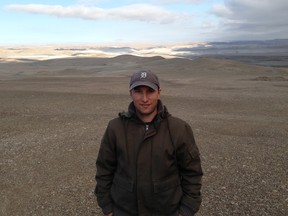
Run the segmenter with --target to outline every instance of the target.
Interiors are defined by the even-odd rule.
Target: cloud
[[[250,37],[250,39],[260,39],[264,38],[268,39],[281,38],[287,38],[288,32],[288,27],[287,23],[288,17],[288,0],[227,0],[222,4],[218,4],[213,7],[211,12],[217,17],[221,20],[219,27],[219,32],[222,31],[221,36],[226,37],[243,38],[243,36]]]
[[[164,4],[167,3],[173,3],[182,4],[180,3],[185,4],[189,4],[194,3],[192,4],[202,2],[205,0],[153,0],[153,2]]]
[[[47,5],[37,4],[29,4],[25,5],[21,4],[12,4],[7,6],[8,11],[23,12],[35,14],[42,14],[60,17],[73,18],[77,18],[93,20],[133,20],[147,22],[152,22],[159,23],[163,24],[176,22],[180,20],[184,20],[187,15],[178,13],[159,7],[146,4],[136,4],[119,7],[117,8],[105,9],[97,7],[90,7],[78,5],[76,6]]]
[[[212,13],[217,16],[222,17],[229,17],[231,15],[232,11],[230,11],[230,10],[226,5],[222,4],[217,4],[213,6]]]
[[[105,2],[108,0],[78,0],[78,2],[77,0],[78,4],[83,5],[94,5],[98,3]]]

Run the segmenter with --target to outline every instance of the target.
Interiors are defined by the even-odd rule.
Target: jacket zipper
[[[144,125],[146,126],[145,130],[148,131],[149,127],[149,125],[148,124]]]

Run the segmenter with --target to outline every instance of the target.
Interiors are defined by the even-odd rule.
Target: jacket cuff
[[[112,212],[113,212],[113,205],[111,204],[108,205],[102,208],[103,213],[106,215]]]
[[[196,212],[191,208],[187,206],[184,204],[183,203],[180,207],[179,211],[182,216],[194,216]]]

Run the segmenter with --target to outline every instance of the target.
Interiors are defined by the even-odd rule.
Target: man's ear
[[[161,88],[159,88],[158,91],[158,99],[160,99]]]

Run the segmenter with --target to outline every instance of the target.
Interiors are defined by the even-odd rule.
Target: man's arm
[[[115,147],[115,143],[113,137],[114,137],[109,125],[108,126],[102,139],[100,148],[96,162],[96,169],[97,167],[96,176],[96,180],[97,184],[95,190],[95,194],[97,198],[98,205],[101,207],[104,214],[108,215],[112,214],[113,208],[113,202],[110,196],[110,191],[112,184],[117,163],[116,160]]]
[[[183,197],[181,201],[180,209],[179,210],[181,215],[186,216],[191,216],[195,214],[199,210],[201,203],[202,199],[200,189],[201,191],[201,181],[203,174],[201,166],[200,154],[195,142],[194,136],[191,127],[187,124],[184,131],[182,143],[177,150],[177,157],[179,170],[181,178],[181,184],[183,192]]]

